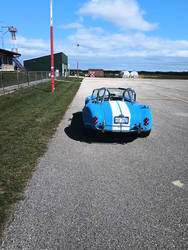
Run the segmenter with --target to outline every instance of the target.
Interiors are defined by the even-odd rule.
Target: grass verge
[[[59,81],[55,83],[55,93],[51,93],[51,87],[50,83],[45,83],[25,89],[22,89],[11,94],[0,96],[0,177],[0,240],[6,219],[10,213],[11,207],[14,203],[23,198],[23,190],[35,167],[38,159],[40,157],[45,153],[49,141],[52,137],[69,104],[70,104],[80,85],[81,80],[73,79],[65,81]]]

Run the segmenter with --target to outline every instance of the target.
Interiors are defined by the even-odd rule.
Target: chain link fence
[[[46,81],[50,80],[50,72],[39,71],[35,72],[34,71],[30,72],[28,71],[24,71],[18,72],[20,71],[10,72],[0,71],[0,94],[5,94],[9,92],[14,91],[18,89],[23,88],[30,86]]]

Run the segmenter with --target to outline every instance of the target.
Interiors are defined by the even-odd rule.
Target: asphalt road
[[[28,186],[25,199],[21,201],[9,225],[5,231],[5,240],[1,249],[50,249],[83,249],[94,250],[117,249],[188,249],[188,215],[187,211],[188,183],[187,173],[188,157],[188,81],[182,80],[139,80],[85,78],[73,102],[67,111],[45,155],[40,161],[38,168]],[[153,128],[149,138],[139,138],[135,136],[117,134],[100,136],[96,135],[86,136],[83,132],[81,125],[81,111],[84,104],[84,97],[90,94],[92,89],[103,86],[112,87],[133,87],[137,92],[137,98],[138,102],[150,104],[153,115]]]

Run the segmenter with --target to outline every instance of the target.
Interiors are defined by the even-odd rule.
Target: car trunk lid
[[[127,104],[123,101],[106,101],[108,102],[104,102],[102,106],[103,108],[103,112],[105,124],[105,130],[113,131],[117,131],[122,132],[130,130],[130,121],[131,117],[129,109]],[[125,118],[126,116],[128,121],[125,125],[125,123],[119,123],[118,120],[121,122],[122,120],[123,122],[122,118]],[[119,118],[115,120],[115,118]]]

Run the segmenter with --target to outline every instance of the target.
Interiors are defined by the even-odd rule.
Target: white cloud
[[[50,48],[49,41],[46,41],[42,39],[28,39],[22,36],[18,36],[16,41],[16,45],[19,47],[34,48],[46,50],[50,50],[48,49]],[[11,43],[13,43],[15,42],[11,40]]]
[[[105,34],[105,31],[99,32],[93,32],[94,28],[90,29],[83,28],[77,30],[75,34],[68,37],[68,38],[72,44],[75,41],[79,41],[80,47],[79,51],[81,56],[87,56],[85,57],[94,56],[104,57],[107,58],[111,57],[118,58],[116,57],[135,56],[139,57],[148,56],[177,56],[188,57],[188,41],[180,40],[174,41],[166,39],[155,37],[149,37],[142,33],[128,34],[121,33],[109,34]]]
[[[95,27],[87,28],[82,25],[82,28],[77,28],[75,32],[63,40],[54,40],[54,53],[61,51],[68,55],[72,68],[76,60],[77,55],[79,55],[80,60],[86,64],[94,66],[97,61],[100,67],[107,67],[113,69],[113,67],[119,68],[127,62],[131,60],[131,65],[136,65],[137,61],[141,62],[144,58],[152,58],[153,62],[155,62],[154,58],[158,58],[158,69],[160,69],[160,64],[159,57],[163,59],[168,58],[167,62],[163,63],[163,68],[168,62],[169,58],[178,57],[184,58],[187,62],[188,54],[188,41],[184,40],[172,40],[149,36],[139,32],[132,34],[126,34],[122,32],[109,34],[99,27]],[[24,59],[26,59],[50,54],[50,44],[49,40],[37,39],[29,39],[25,37],[18,36],[17,43],[18,48]],[[181,63],[181,59],[177,64],[173,63],[174,68],[179,65],[179,69],[185,69],[186,67],[185,63]],[[150,69],[150,61],[145,61],[145,65]],[[136,68],[138,69],[142,68],[140,62],[140,67]],[[9,44],[11,44],[12,40],[9,40]],[[81,45],[77,48],[77,43]]]
[[[19,50],[19,54],[20,52],[22,56],[27,57],[29,56],[30,58],[39,56],[43,56],[49,54],[49,52],[39,49],[31,48],[26,48],[20,47]]]
[[[63,24],[59,25],[59,28],[66,29],[75,29],[82,28],[82,24],[78,23],[79,22],[75,22],[73,23],[67,24]]]
[[[78,12],[78,14],[85,15],[90,15],[94,17],[99,17],[104,19],[121,28],[122,29],[129,29],[134,30],[147,31],[155,29],[157,26],[157,24],[150,23],[143,19],[144,12],[140,10],[138,4],[136,0],[91,0],[91,1],[85,4],[84,5]]]
[[[45,55],[50,53],[50,44],[48,40],[40,39],[29,39],[22,36],[18,36],[16,42],[16,46],[21,54],[25,56],[32,56],[32,57],[40,55]],[[11,39],[10,43],[14,43]]]
[[[132,57],[134,56],[138,57],[151,56],[164,56],[171,57],[173,56],[188,57],[188,41],[184,40],[176,40],[176,41],[155,37],[149,37],[142,33],[129,34],[119,33],[110,34],[105,32],[102,28],[98,27],[86,28],[85,29],[83,25],[80,29],[77,29],[75,33],[63,40],[54,40],[54,52],[58,52],[62,51],[69,56],[75,57],[78,53],[82,58],[87,57],[87,58],[95,56],[95,57],[112,58]],[[20,52],[25,56],[37,56],[50,54],[50,45],[49,40],[37,39],[28,39],[24,37],[19,36],[17,40],[17,45]],[[78,50],[76,44],[79,43],[80,45]]]

